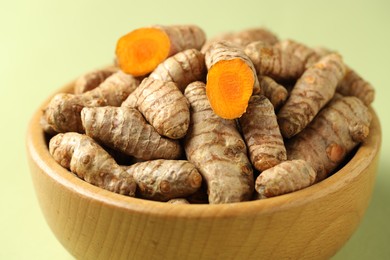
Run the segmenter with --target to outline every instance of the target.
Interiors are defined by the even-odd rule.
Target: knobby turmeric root
[[[252,195],[254,187],[253,172],[249,161],[246,154],[246,147],[244,142],[236,128],[235,121],[223,119],[214,114],[207,99],[204,82],[195,82],[188,85],[184,93],[191,105],[191,121],[189,130],[184,141],[184,148],[188,160],[195,165],[204,178],[207,185],[210,204],[227,203],[249,200]]]
[[[282,53],[289,56],[293,56],[299,60],[299,66],[302,70],[302,71],[308,68],[320,60],[323,55],[321,55],[312,48],[309,47],[301,43],[294,41],[290,39],[285,40],[281,41],[274,45],[275,48],[280,49]]]
[[[206,69],[204,58],[204,55],[196,49],[189,49],[178,53],[167,59],[157,66],[156,68],[148,77],[166,82],[171,81],[176,83],[181,92],[184,92],[185,87],[192,82],[197,81],[205,81]]]
[[[78,79],[75,84],[74,94],[64,93],[56,95],[45,109],[40,122],[45,132],[52,136],[59,132],[70,132],[56,135],[49,143],[49,150],[60,164],[92,184],[119,193],[169,203],[208,203],[212,204],[229,203],[276,196],[304,188],[327,177],[343,164],[353,149],[368,136],[371,117],[367,107],[375,97],[373,87],[344,63],[338,54],[323,48],[312,48],[290,39],[280,41],[276,35],[263,28],[256,28],[220,35],[206,42],[205,33],[197,26],[155,26],[136,29],[119,39],[116,46],[116,67],[89,72]],[[253,169],[260,176],[254,181]]]
[[[320,181],[327,177],[346,157],[354,148],[368,136],[371,119],[371,115],[366,106],[357,97],[338,97],[324,108],[308,126],[297,135],[286,143],[287,154],[289,159],[301,159],[307,161],[314,169],[317,173],[317,177],[316,181]]]
[[[262,42],[253,42],[244,49],[246,54],[250,59],[252,61],[258,75],[268,76],[278,81],[285,81],[294,80],[300,77],[305,70],[305,65],[300,58],[292,53],[282,50],[280,46],[271,46],[267,45]]]
[[[232,119],[239,118],[246,110],[249,99],[253,93],[260,93],[260,88],[256,72],[251,61],[241,49],[228,42],[216,42],[210,46],[205,55],[205,61],[208,69],[206,91],[209,102],[215,114],[225,119]]]
[[[181,198],[186,197],[196,192],[200,188],[202,181],[202,177],[194,165],[184,160],[164,160],[160,159],[137,163],[130,166],[125,167],[126,172],[130,175],[132,175],[138,187],[138,192],[140,197],[152,200],[165,201],[176,198]]]
[[[345,96],[354,96],[362,100],[365,105],[368,106],[372,103],[375,97],[375,90],[373,86],[359,75],[358,73],[348,66],[346,66],[346,72],[343,78],[339,83],[336,89],[337,92]],[[314,51],[316,52],[317,56],[321,57],[335,52],[325,48],[315,48]]]
[[[285,146],[284,145],[283,138],[280,132],[273,106],[267,98],[263,96],[253,95],[250,100],[247,112],[239,119],[240,126],[246,143],[252,164],[258,171],[263,171],[274,166],[287,159]]]
[[[375,90],[371,84],[365,80],[353,70],[347,67],[347,71],[345,75],[338,85],[336,91],[343,95],[348,96],[354,96],[362,100],[365,105],[368,106],[373,102],[375,94]]]
[[[258,194],[258,198],[261,199],[268,198],[292,192],[298,190],[302,189],[311,185],[315,182],[316,177],[316,173],[314,169],[310,165],[310,164],[303,160],[292,160],[283,162],[261,173],[256,180],[255,188]]]
[[[49,150],[54,159],[62,166],[70,170],[80,178],[87,182],[110,191],[134,197],[136,190],[136,184],[132,176],[122,169],[109,154],[90,137],[77,133],[68,132],[63,134],[58,134],[51,139],[49,143]]]
[[[212,44],[216,42],[223,41],[227,41],[231,43],[240,47],[244,47],[252,42],[259,41],[263,42],[265,44],[269,45],[273,45],[279,41],[278,37],[272,32],[265,28],[260,27],[256,28],[250,28],[242,30],[242,31],[226,33],[219,35],[211,39],[206,41],[201,50],[202,53],[205,53]]]
[[[182,150],[178,141],[166,138],[160,136],[152,126],[147,123],[140,112],[134,108],[122,107],[107,107],[96,107],[84,108],[81,113],[81,119],[87,135],[111,148],[116,149],[126,154],[143,160],[160,159],[176,159],[181,156]]]
[[[187,132],[190,119],[189,105],[187,100],[179,89],[175,83],[162,81],[148,77],[144,79],[136,90],[122,103],[122,107],[135,107],[142,113],[145,118],[156,130],[159,134],[174,139],[182,138]]]
[[[156,26],[141,28],[134,30],[120,38],[117,43],[116,50],[116,55],[119,66],[124,72],[136,76],[143,76],[151,72],[162,62],[167,58],[181,51],[194,48],[200,50],[206,39],[204,31],[196,25],[186,25],[166,26],[156,25]]]
[[[106,68],[92,71],[81,76],[75,81],[74,88],[74,94],[81,94],[85,92],[89,91],[97,87],[103,82],[110,76],[114,73],[118,71],[118,67],[110,67]]]
[[[344,75],[345,71],[345,67],[340,56],[336,54],[331,54],[326,56],[305,71],[301,78],[299,78],[290,94],[290,96],[278,113],[278,120],[281,132],[284,137],[290,138],[298,133],[307,126],[324,105],[333,97],[338,83]]]
[[[259,81],[261,88],[261,94],[262,94],[269,99],[275,109],[276,110],[277,110],[284,104],[287,99],[289,94],[288,93],[287,89],[268,76],[259,76]]]
[[[83,107],[115,106],[120,106],[130,93],[134,91],[139,84],[139,81],[135,78],[120,71],[118,71],[109,77],[95,89],[78,95],[66,93],[61,93],[54,96],[44,111],[44,116],[48,124],[57,132],[76,132],[83,133],[84,131],[81,122],[80,113]]]

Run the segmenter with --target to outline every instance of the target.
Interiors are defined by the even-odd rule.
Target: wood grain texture
[[[369,203],[377,169],[381,139],[381,131],[378,118],[374,115],[370,135],[364,144],[360,147],[351,161],[334,175],[308,188],[296,192],[265,200],[217,205],[175,205],[132,198],[110,192],[86,183],[57,164],[49,153],[43,131],[38,125],[43,105],[35,114],[30,123],[27,134],[27,151],[33,182],[40,205],[48,224],[58,239],[68,251],[78,259],[277,259],[325,259],[331,257],[347,241],[359,224]],[[74,84],[70,84],[60,90],[69,92]]]

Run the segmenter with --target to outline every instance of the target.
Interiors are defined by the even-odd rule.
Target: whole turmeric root
[[[136,190],[136,184],[132,176],[126,173],[105,150],[101,147],[90,137],[78,133],[68,132],[70,133],[58,134],[51,139],[49,143],[49,150],[54,159],[62,166],[68,169],[87,182],[113,192],[134,197]]]
[[[128,155],[133,156],[139,159],[147,160],[156,159],[176,159],[181,156],[182,150],[178,141],[166,138],[160,136],[152,126],[147,123],[141,113],[134,108],[122,107],[96,107],[84,108],[81,113],[81,117],[83,126],[87,135],[111,148],[116,149]]]
[[[293,56],[297,58],[300,62],[300,68],[303,69],[300,74],[302,74],[304,70],[320,60],[324,55],[320,55],[316,50],[305,45],[301,43],[289,39],[278,42],[273,46],[278,49],[279,49],[284,53],[290,56]]]
[[[156,130],[159,134],[174,139],[182,138],[187,132],[190,119],[189,105],[187,100],[178,88],[176,84],[172,82],[165,82],[148,77],[143,80],[138,88],[129,96],[127,100],[122,103],[122,107],[135,107],[143,114],[145,118]]]
[[[200,50],[206,39],[204,31],[197,26],[193,25],[158,26],[156,26],[141,28],[134,30],[120,38],[117,43],[116,50],[116,55],[119,66],[124,72],[137,76],[143,76],[151,72],[162,62],[167,58],[181,51],[194,48]]]
[[[132,76],[119,71],[109,77],[96,88],[90,91],[77,95],[65,93],[61,93],[54,96],[44,111],[44,115],[48,124],[57,132],[76,132],[83,133],[84,131],[81,122],[80,113],[83,107],[114,106],[120,106],[130,93],[134,91],[139,84],[139,81]]]
[[[278,113],[278,120],[281,132],[284,137],[290,138],[298,133],[308,125],[324,105],[333,97],[338,83],[344,75],[345,71],[345,67],[340,56],[336,54],[331,54],[326,56],[305,71],[301,78],[297,81],[288,99]]]
[[[208,69],[206,91],[209,102],[215,114],[225,119],[232,119],[239,118],[246,110],[250,96],[254,93],[260,93],[260,88],[256,72],[251,61],[241,49],[228,42],[216,42],[210,46],[205,55],[205,61]]]
[[[323,180],[339,165],[354,148],[368,136],[371,119],[371,115],[361,100],[355,97],[338,97],[326,106],[305,129],[293,138],[287,141],[286,146],[288,157],[290,159],[302,159],[308,162],[314,169],[317,173],[317,181]]]
[[[271,78],[267,76],[258,76],[261,88],[261,94],[262,94],[269,99],[269,100],[272,104],[275,110],[279,110],[280,106],[284,104],[287,99],[289,94],[288,93],[287,89],[283,86],[279,84],[274,80]]]
[[[143,198],[160,201],[167,201],[171,199],[185,197],[190,195],[197,191],[200,187],[202,182],[202,178],[195,166],[187,161],[181,160],[155,160],[137,163],[130,166],[125,167],[125,169],[129,175],[132,175],[138,187],[138,194]]]
[[[347,67],[347,71],[345,75],[338,85],[336,91],[343,95],[348,96],[354,96],[362,100],[365,105],[368,106],[373,102],[375,94],[375,90],[371,84],[365,80],[353,70]]]
[[[254,187],[253,172],[249,161],[246,155],[246,148],[245,144],[236,128],[235,121],[223,119],[214,114],[206,97],[205,84],[201,82],[195,82],[188,85],[185,91],[185,95],[189,101],[191,106],[191,120],[190,127],[184,142],[184,147],[188,160],[195,165],[205,180],[208,189],[209,201],[211,204],[235,202],[249,200],[252,195]]]
[[[261,173],[256,180],[255,188],[258,194],[258,198],[261,199],[268,198],[292,192],[298,190],[302,189],[311,185],[315,182],[316,177],[316,173],[314,169],[310,165],[310,164],[303,160],[292,160],[283,162]]]
[[[344,76],[337,86],[336,91],[337,92],[345,96],[354,96],[362,100],[365,105],[368,106],[372,103],[375,97],[375,90],[373,86],[359,75],[357,72],[348,66],[346,66],[346,72]],[[325,48],[315,48],[314,50],[319,58],[320,57],[324,56],[335,52]]]
[[[168,58],[156,67],[156,68],[148,77],[166,82],[171,81],[176,83],[181,92],[184,92],[185,87],[192,82],[197,81],[205,81],[206,69],[204,58],[204,55],[196,49],[189,49],[178,53]]]
[[[114,73],[118,71],[118,67],[110,67],[106,68],[92,71],[81,76],[76,80],[74,87],[74,93],[77,94],[81,94],[85,92],[89,91],[97,87],[103,82],[110,76]]]
[[[252,164],[258,171],[263,171],[274,166],[287,159],[285,145],[284,147],[283,138],[280,132],[273,106],[267,98],[263,96],[253,95],[250,100],[247,111],[239,120],[242,131],[248,150]]]
[[[235,32],[221,34],[211,39],[206,41],[201,50],[202,53],[205,53],[207,50],[213,43],[221,41],[227,41],[231,43],[240,47],[244,47],[252,42],[259,41],[263,42],[265,44],[269,45],[273,45],[279,41],[278,37],[272,32],[265,28],[260,27],[256,28],[250,28]]]
[[[244,50],[246,54],[250,59],[252,61],[258,75],[268,76],[278,81],[285,81],[294,80],[300,77],[305,70],[305,65],[303,61],[296,55],[292,52],[285,51],[279,45],[271,46],[267,45],[260,41],[261,42],[254,42],[247,45]]]

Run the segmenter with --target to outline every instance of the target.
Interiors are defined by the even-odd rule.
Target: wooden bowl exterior
[[[381,141],[381,130],[378,118],[372,109],[374,115],[369,138],[358,150],[350,162],[335,174],[321,182],[303,190],[266,200],[218,205],[175,205],[137,199],[116,194],[88,184],[57,164],[49,154],[44,134],[39,124],[43,106],[36,113],[30,122],[27,138],[27,150],[32,178],[40,205],[48,224],[58,239],[68,251],[78,259],[277,259],[326,259],[335,254],[347,241],[359,224],[369,203],[374,184]],[[59,91],[69,93],[73,84],[69,84]]]

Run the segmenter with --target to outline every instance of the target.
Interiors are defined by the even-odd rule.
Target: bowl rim
[[[173,204],[130,197],[108,191],[88,183],[78,177],[58,164],[50,155],[43,130],[40,126],[40,119],[44,108],[50,100],[56,93],[65,92],[72,92],[75,80],[64,86],[47,98],[35,112],[28,125],[26,143],[28,155],[41,170],[46,175],[69,191],[77,194],[85,199],[96,201],[109,207],[120,208],[125,211],[135,212],[143,214],[150,214],[180,218],[184,216],[188,218],[214,218],[217,216],[232,217],[241,216],[247,216],[247,214],[271,214],[277,212],[283,211],[291,207],[295,207],[312,202],[319,198],[335,192],[358,177],[370,164],[378,154],[380,150],[382,134],[379,119],[372,107],[369,108],[372,115],[372,119],[370,129],[370,133],[366,140],[360,145],[355,154],[340,170],[322,181],[301,190],[267,199],[224,204]]]

